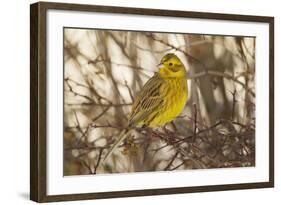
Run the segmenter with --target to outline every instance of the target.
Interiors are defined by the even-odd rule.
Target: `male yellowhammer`
[[[153,77],[148,80],[133,102],[132,110],[129,119],[128,123],[128,127],[120,134],[118,138],[114,144],[109,150],[105,156],[104,162],[108,157],[115,149],[126,137],[131,128],[136,127],[149,127],[153,128],[161,126],[175,119],[182,111],[186,103],[188,96],[188,89],[186,77],[186,70],[184,65],[178,57],[174,54],[168,52],[161,60],[159,73],[155,73]]]

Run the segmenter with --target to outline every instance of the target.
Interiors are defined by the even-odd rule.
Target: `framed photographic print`
[[[168,194],[273,187],[274,183],[274,43],[274,17],[147,9],[39,2],[31,5],[30,31],[31,91],[31,139],[30,196],[33,201],[43,202]]]

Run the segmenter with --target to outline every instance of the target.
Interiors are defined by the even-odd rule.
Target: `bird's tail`
[[[129,131],[131,131],[128,128],[126,129],[121,132],[116,140],[112,146],[113,147],[110,147],[103,160],[104,163],[108,158],[121,143],[127,136]]]

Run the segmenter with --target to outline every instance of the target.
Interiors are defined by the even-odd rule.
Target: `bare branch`
[[[235,82],[239,84],[254,97],[255,97],[255,93],[251,90],[242,82],[238,80],[233,76],[229,74],[225,73],[217,72],[218,71],[205,70],[205,71],[198,73],[195,74],[191,76],[187,76],[187,79],[194,79],[207,76],[209,75],[213,76],[222,77],[233,80]]]

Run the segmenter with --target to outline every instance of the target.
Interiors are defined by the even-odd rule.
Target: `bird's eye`
[[[172,66],[173,64],[174,63],[169,63],[169,66]]]

